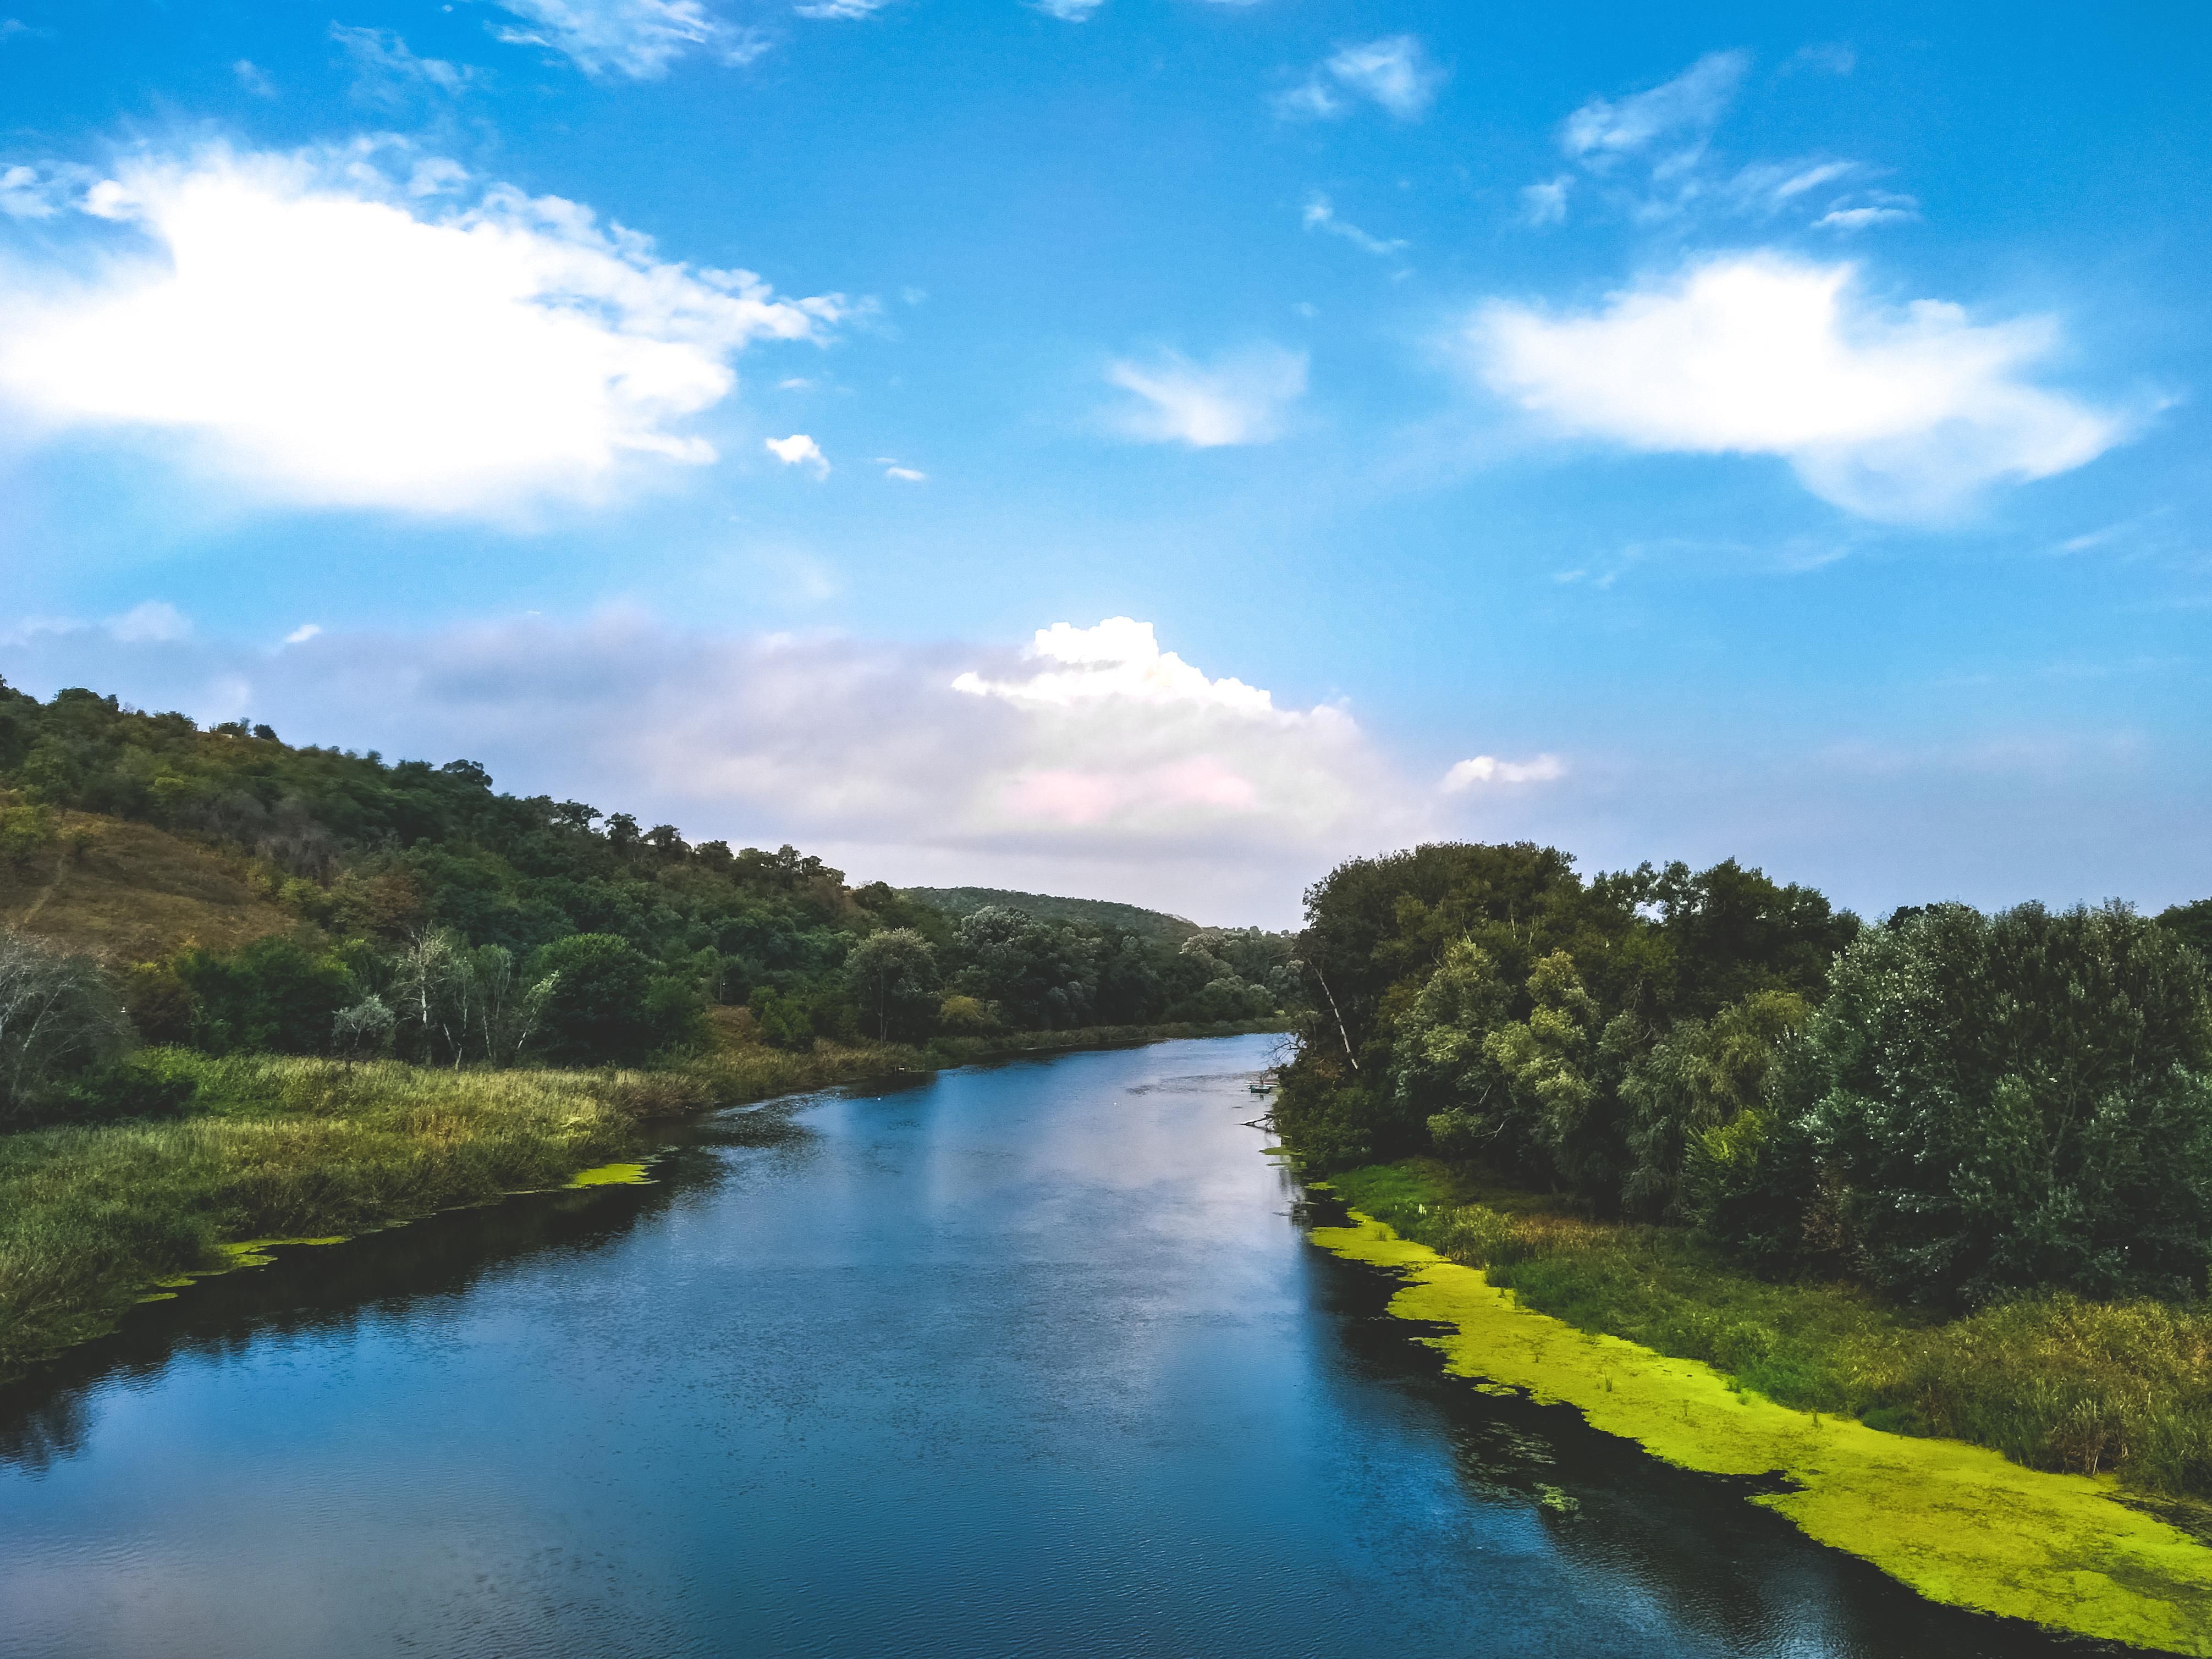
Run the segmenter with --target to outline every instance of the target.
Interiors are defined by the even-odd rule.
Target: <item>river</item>
[[[0,1400],[0,1656],[261,1659],[405,1655],[605,1659],[611,1656],[1279,1656],[2051,1655],[2085,1651],[2021,1626],[1936,1607],[1741,1500],[1742,1484],[1678,1474],[1556,1409],[1488,1396],[1452,1378],[1384,1308],[1391,1282],[1304,1242],[1300,1197],[1258,1132],[1248,1082],[1278,1040],[1248,1036],[1071,1055],[717,1115],[688,1133],[650,1185],[520,1198],[207,1280]]]

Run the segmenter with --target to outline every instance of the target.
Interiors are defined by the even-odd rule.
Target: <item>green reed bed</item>
[[[222,1264],[221,1243],[261,1238],[344,1235],[524,1189],[558,1186],[577,1171],[637,1151],[640,1118],[705,1102],[696,1082],[636,1073],[446,1072],[385,1062],[354,1066],[318,1060],[246,1056],[218,1060],[168,1054],[160,1062],[199,1077],[198,1112],[177,1121],[55,1127],[0,1135],[0,1378],[12,1377],[64,1346],[108,1328],[151,1283]]]
[[[1853,1416],[1897,1432],[1954,1437],[1991,1447],[2028,1468],[2114,1475],[2199,1532],[2212,1512],[2196,1508],[2212,1497],[2212,1310],[2139,1300],[2101,1304],[2064,1294],[2025,1297],[1952,1319],[1887,1304],[1850,1284],[1771,1282],[1753,1277],[1686,1229],[1594,1221],[1554,1210],[1540,1197],[1495,1188],[1438,1163],[1419,1160],[1346,1172],[1330,1183],[1346,1201],[1453,1260],[1480,1267],[1528,1306],[1583,1328],[1620,1336],[1668,1355],[1704,1361],[1784,1406]]]

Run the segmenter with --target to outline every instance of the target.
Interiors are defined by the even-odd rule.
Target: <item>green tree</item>
[[[337,1012],[357,1000],[356,988],[343,961],[313,945],[283,936],[269,936],[224,955],[190,946],[174,958],[175,971],[191,999],[193,1042],[210,1053],[254,1052],[312,1054],[325,1051]]]
[[[1622,1190],[1623,1206],[1632,1214],[1656,1220],[1682,1220],[1682,1172],[1691,1144],[1759,1106],[1782,1042],[1802,1026],[1810,1011],[1804,999],[1789,991],[1762,991],[1725,1006],[1709,1021],[1681,1020],[1645,1053],[1630,1060],[1620,1085],[1630,1164]]]
[[[873,933],[857,943],[847,957],[844,969],[848,992],[879,1041],[924,1033],[939,1003],[940,977],[935,954],[926,938],[913,929],[900,927]]]
[[[685,1042],[693,1035],[701,1012],[696,990],[677,975],[656,974],[653,961],[627,939],[605,934],[575,934],[543,947],[533,957],[531,975],[542,1003],[538,1044],[551,1060],[574,1064],[628,1064],[639,1062],[657,1050]]]
[[[1716,1231],[1779,1265],[1830,1255],[1887,1291],[1930,1303],[1976,1305],[2028,1287],[2066,1288],[2093,1296],[2200,1294],[2212,1254],[2212,1020],[2203,961],[2173,933],[2118,905],[2053,913],[2033,904],[1986,917],[1962,905],[1939,905],[1896,926],[1871,930],[1837,962],[1828,997],[1777,1066],[1770,1108],[1706,1136],[1705,1209]]]

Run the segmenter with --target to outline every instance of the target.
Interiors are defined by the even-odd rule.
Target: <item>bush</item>
[[[56,1110],[48,1114],[50,1120],[90,1123],[132,1119],[157,1119],[178,1116],[191,1105],[199,1089],[197,1079],[189,1073],[165,1070],[131,1060],[110,1064],[91,1071],[70,1087]]]

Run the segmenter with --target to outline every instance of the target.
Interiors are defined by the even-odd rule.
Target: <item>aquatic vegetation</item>
[[[1407,1282],[1389,1305],[1398,1316],[1449,1326],[1451,1334],[1422,1339],[1438,1349],[1453,1373],[1577,1408],[1594,1428],[1631,1439],[1671,1464],[1706,1474],[1787,1478],[1790,1490],[1753,1497],[1820,1542],[1863,1558],[1932,1599],[2100,1639],[2212,1656],[2212,1547],[2118,1499],[2112,1479],[2027,1470],[1996,1451],[1954,1441],[1890,1434],[1851,1419],[1788,1408],[1698,1361],[1666,1357],[1624,1339],[1582,1329],[1525,1306],[1478,1268],[1452,1261],[1355,1209],[1348,1226],[1313,1228],[1313,1242],[1345,1257],[1402,1272]]]
[[[573,1189],[623,1184],[645,1184],[650,1181],[645,1163],[619,1162],[602,1165],[577,1172],[566,1183],[567,1188]]]

